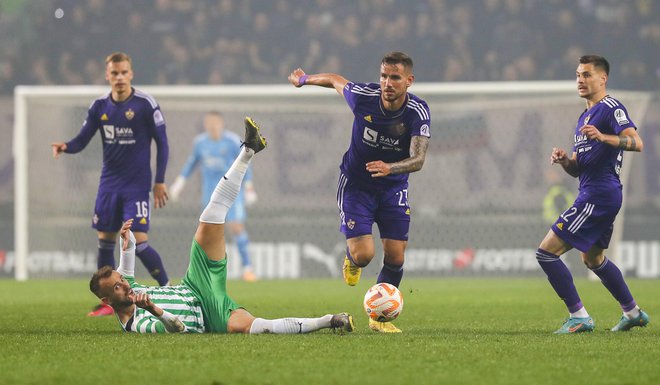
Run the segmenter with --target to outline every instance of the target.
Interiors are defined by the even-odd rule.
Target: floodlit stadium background
[[[411,177],[410,198],[414,216],[405,271],[412,276],[540,275],[533,252],[550,225],[543,217],[543,200],[553,183],[563,184],[574,191],[577,183],[547,164],[551,146],[570,148],[574,123],[584,104],[569,87],[564,95],[546,93],[542,87],[532,94],[500,93],[466,92],[444,95],[425,83],[448,83],[460,88],[464,82],[572,81],[577,56],[587,53],[600,53],[611,61],[610,91],[627,105],[645,143],[644,154],[626,154],[624,162],[631,166],[626,189],[625,216],[616,223],[624,229],[618,257],[626,274],[642,277],[660,277],[660,173],[660,135],[658,47],[660,43],[659,5],[652,1],[355,1],[218,1],[190,2],[166,1],[115,2],[96,0],[82,3],[49,1],[35,2],[17,0],[0,3],[0,33],[5,36],[0,43],[0,171],[0,276],[13,276],[15,176],[13,156],[14,86],[103,85],[103,57],[114,50],[126,51],[133,59],[137,86],[252,85],[248,96],[157,96],[167,120],[170,149],[167,183],[173,182],[191,148],[192,137],[201,131],[202,112],[215,108],[226,114],[228,129],[242,132],[242,117],[248,113],[263,125],[271,147],[254,162],[255,184],[260,199],[247,216],[256,271],[264,278],[330,277],[338,274],[345,241],[339,233],[335,191],[339,161],[349,142],[351,114],[335,91],[307,94],[290,86],[291,95],[274,96],[254,84],[286,85],[286,75],[298,65],[309,72],[338,72],[354,81],[377,81],[380,58],[391,49],[407,52],[414,58],[417,85],[410,90],[429,100],[432,114],[432,142],[424,169]],[[69,139],[76,134],[94,95],[63,96],[71,91],[62,90],[62,96],[28,101],[29,271],[35,277],[87,276],[96,268],[96,233],[89,227],[101,163],[100,143],[96,137],[82,153],[52,161],[49,142]],[[187,253],[199,210],[198,175],[187,184],[181,201],[153,213],[150,241],[160,252],[171,275],[180,276],[187,266]],[[230,275],[237,276],[238,266],[230,263]],[[573,254],[568,263],[578,264]]]

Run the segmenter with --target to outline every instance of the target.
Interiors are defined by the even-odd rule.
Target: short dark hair
[[[132,63],[131,57],[127,54],[123,52],[114,52],[106,57],[106,62],[105,60],[106,65],[112,62],[113,63],[117,63],[125,61],[129,62],[129,64]]]
[[[597,55],[585,55],[579,58],[579,64],[593,64],[594,67],[601,68],[608,76],[610,69],[610,65],[608,61],[604,57]]]
[[[405,69],[412,71],[413,67],[413,62],[412,58],[403,52],[394,51],[385,55],[382,60],[380,64],[386,64],[391,65],[402,64]]]
[[[101,292],[100,283],[101,279],[109,278],[113,272],[113,268],[111,266],[107,265],[98,269],[93,275],[90,281],[89,285],[90,291],[94,293],[98,298],[102,298],[103,296]]]

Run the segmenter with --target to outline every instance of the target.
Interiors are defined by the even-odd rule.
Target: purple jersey
[[[584,135],[580,133],[580,127],[586,124],[591,124],[604,134],[618,135],[627,128],[636,126],[629,117],[625,107],[618,101],[608,95],[589,109],[582,113],[577,123],[574,140],[574,151],[577,155],[577,163],[579,174],[579,184],[580,196],[594,203],[609,203],[616,204],[620,199],[622,186],[619,177],[623,159],[623,150],[611,146],[594,140],[590,140]]]
[[[408,179],[408,174],[390,175],[374,179],[366,169],[366,163],[379,160],[388,163],[397,162],[410,157],[410,145],[412,136],[421,136],[430,137],[430,115],[429,108],[426,102],[412,94],[408,93],[404,105],[398,111],[386,111],[382,105],[380,85],[373,83],[358,83],[348,82],[343,90],[344,98],[354,114],[354,119],[351,142],[348,151],[344,154],[340,169],[351,181],[359,185],[386,190],[405,184]]]
[[[151,191],[151,140],[155,140],[157,147],[157,166],[155,183],[163,183],[165,174],[169,150],[167,140],[165,122],[159,106],[153,97],[143,92],[133,89],[131,96],[123,102],[114,102],[110,93],[94,101],[88,111],[88,115],[78,135],[67,143],[67,153],[76,153],[84,149],[96,132],[100,133],[103,143],[103,166],[100,179],[99,192]]]

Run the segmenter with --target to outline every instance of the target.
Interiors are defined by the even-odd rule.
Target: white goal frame
[[[28,157],[28,100],[43,98],[89,98],[90,102],[95,98],[109,91],[108,86],[17,86],[14,92],[14,104],[15,112],[13,152],[15,164],[15,244],[14,273],[16,281],[28,280],[29,235],[28,231],[29,217],[28,172],[30,165]],[[557,95],[576,96],[575,81],[539,81],[537,82],[465,82],[443,83],[416,83],[410,88],[413,93],[427,95],[492,94],[505,93],[522,95],[543,92],[549,95]],[[157,98],[162,97],[186,97],[191,99],[218,96],[268,96],[292,98],[293,101],[313,95],[327,95],[333,91],[316,87],[304,87],[299,90],[289,85],[231,85],[227,86],[137,86]],[[622,226],[617,226],[613,239],[613,245],[617,245],[622,236]],[[626,182],[631,159],[627,159],[622,174],[622,182]],[[624,216],[623,207],[619,217]],[[616,255],[615,249],[612,256]]]

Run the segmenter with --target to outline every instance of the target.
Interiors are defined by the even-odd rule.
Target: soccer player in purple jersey
[[[340,169],[337,197],[341,220],[340,229],[347,239],[347,250],[343,268],[344,281],[352,287],[358,283],[362,268],[368,265],[375,255],[375,247],[371,229],[374,222],[378,225],[384,252],[384,263],[377,280],[399,286],[403,274],[404,254],[407,245],[410,222],[410,208],[408,202],[408,174],[420,170],[424,162],[430,136],[430,112],[426,102],[407,91],[414,81],[413,62],[409,56],[400,52],[390,52],[382,58],[380,69],[380,84],[352,82],[337,74],[327,73],[309,75],[299,68],[293,71],[288,78],[294,86],[315,85],[334,89],[345,98],[354,115],[351,141],[348,151],[344,154]],[[371,330],[388,333],[397,333],[402,331],[392,324],[369,320]]]
[[[624,150],[642,152],[643,144],[625,107],[617,100],[607,94],[606,87],[610,66],[605,58],[595,55],[587,55],[580,58],[576,73],[578,95],[586,100],[586,108],[579,118],[575,129],[573,154],[569,157],[563,149],[553,148],[550,158],[551,164],[559,163],[569,175],[579,178],[579,193],[573,205],[559,216],[539,246],[536,256],[551,285],[567,306],[570,316],[556,334],[566,334],[593,331],[595,324],[582,303],[573,282],[572,276],[566,265],[560,260],[560,256],[573,248],[578,249],[585,265],[595,273],[621,306],[623,314],[618,324],[613,327],[611,331],[627,331],[636,326],[646,326],[649,321],[648,315],[639,308],[630,292],[618,267],[604,256],[604,250],[608,247],[616,216],[622,204],[622,187],[619,176],[621,170]]]
[[[132,87],[133,74],[130,57],[126,53],[116,52],[106,57],[106,79],[111,87],[111,92],[94,101],[78,135],[67,143],[59,142],[51,144],[54,157],[58,158],[61,153],[73,154],[82,151],[98,132],[101,137],[103,148],[103,165],[92,223],[98,234],[98,267],[115,266],[114,251],[117,235],[125,220],[134,219],[134,229],[137,242],[136,253],[152,276],[162,285],[167,285],[169,280],[160,256],[148,243],[150,212],[151,169],[150,164],[152,139],[157,143],[157,166],[153,192],[155,208],[163,208],[168,198],[167,190],[164,180],[169,151],[166,133],[166,125],[159,106],[153,97]],[[111,308],[101,305],[87,315],[93,316],[113,314]]]

